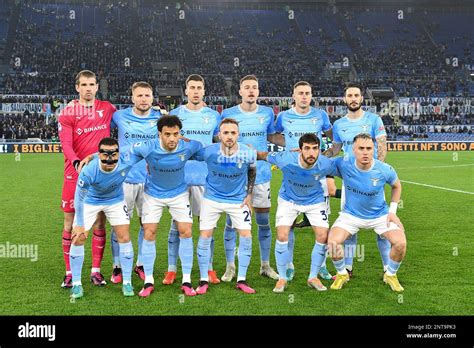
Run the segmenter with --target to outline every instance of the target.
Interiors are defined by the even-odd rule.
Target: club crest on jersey
[[[318,181],[320,179],[320,175],[319,174],[315,174],[313,175],[315,180]]]
[[[313,125],[315,125],[319,119],[320,118],[312,118],[311,121]]]
[[[203,120],[205,124],[208,124],[210,120],[210,118],[208,117],[203,117]]]
[[[179,154],[181,155],[177,155],[180,157],[181,161],[185,161],[185,159],[186,155],[184,154]]]
[[[237,168],[241,169],[243,165],[243,162],[240,160],[239,159],[236,163]]]
[[[381,179],[375,178],[371,178],[371,179],[373,186],[376,186],[377,184],[380,180]]]
[[[157,122],[156,120],[152,120],[149,122],[151,127],[152,127],[156,126]]]
[[[265,120],[265,117],[259,117],[259,120],[260,124],[263,124]]]
[[[363,132],[367,132],[369,128],[369,125],[367,124],[365,124],[361,126]]]
[[[121,176],[125,176],[126,175],[125,171],[122,171],[121,174]]]
[[[85,186],[84,185],[84,181],[80,179],[79,181],[78,179],[78,185],[81,187]]]

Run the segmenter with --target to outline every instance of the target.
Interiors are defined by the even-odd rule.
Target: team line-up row
[[[385,131],[380,118],[361,109],[363,89],[357,85],[348,85],[344,98],[349,110],[347,115],[331,125],[325,112],[311,107],[311,85],[303,80],[294,86],[295,107],[279,114],[275,124],[272,109],[257,105],[258,79],[252,75],[244,77],[241,82],[242,103],[219,114],[203,105],[204,81],[199,75],[191,75],[186,82],[187,104],[171,111],[171,116],[163,116],[151,108],[153,97],[151,85],[139,81],[132,86],[133,107],[117,112],[109,103],[96,100],[97,84],[94,73],[83,71],[75,79],[80,98],[64,109],[59,118],[59,131],[65,157],[65,175],[62,205],[65,215],[63,242],[67,273],[62,286],[71,289],[71,297],[78,298],[83,296],[81,277],[87,231],[93,228],[92,248],[93,256],[92,282],[96,285],[106,285],[99,268],[105,242],[105,217],[112,226],[112,247],[114,262],[112,282],[123,283],[123,295],[134,296],[131,278],[134,258],[129,233],[129,219],[136,206],[141,225],[138,244],[138,257],[135,271],[145,283],[138,296],[147,297],[154,291],[153,267],[156,256],[155,238],[157,227],[164,208],[168,208],[173,219],[168,242],[168,270],[162,283],[171,285],[175,280],[178,257],[181,262],[183,276],[181,290],[188,296],[206,293],[210,284],[220,282],[212,266],[214,229],[221,213],[226,212],[225,244],[227,265],[221,281],[231,281],[236,275],[235,259],[236,230],[239,234],[237,288],[246,293],[255,293],[245,279],[252,252],[251,225],[251,204],[257,222],[261,261],[260,274],[277,280],[273,292],[283,292],[293,275],[294,221],[299,213],[304,213],[315,234],[308,285],[319,291],[327,290],[319,278],[330,279],[325,266],[327,250],[332,258],[337,272],[330,289],[340,289],[350,279],[352,259],[349,244],[354,245],[357,231],[361,228],[374,228],[384,267],[384,280],[395,291],[404,291],[395,275],[405,254],[406,241],[403,227],[395,212],[401,193],[401,185],[393,168],[382,162],[385,156]],[[271,229],[269,220],[271,165],[279,167],[283,173],[283,181],[279,192],[276,222],[275,256],[278,274],[270,266]],[[329,232],[328,217],[328,197],[334,185],[331,176],[340,176],[343,180],[342,211]],[[194,249],[191,232],[193,214],[199,216],[200,235],[196,250],[200,273],[199,285],[195,290],[191,283]],[[320,154],[322,132],[334,140],[333,147]],[[266,153],[267,141],[287,147],[287,151],[280,153]],[[385,203],[384,184],[392,185],[391,208]],[[118,141],[108,137],[111,127],[118,127]],[[336,156],[342,147],[345,157],[327,158]]]

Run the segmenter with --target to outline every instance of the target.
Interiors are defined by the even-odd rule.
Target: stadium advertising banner
[[[448,141],[444,142],[416,141],[388,141],[388,151],[474,151],[474,142],[464,141]],[[8,144],[0,144],[0,154],[5,153],[62,153],[61,143],[10,143]],[[280,152],[285,150],[285,147],[279,146],[268,142],[268,152]]]
[[[3,153],[62,153],[61,143],[10,143],[8,144],[0,144],[0,154]]]
[[[451,141],[441,142],[419,141],[389,141],[387,145],[389,151],[474,151],[474,142],[464,141]]]
[[[4,112],[16,113],[19,112],[24,112],[27,110],[30,112],[47,113],[51,113],[51,107],[49,103],[2,103],[1,106],[1,111]]]

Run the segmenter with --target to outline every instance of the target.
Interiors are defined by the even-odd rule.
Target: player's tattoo
[[[386,156],[387,148],[387,141],[386,136],[381,136],[376,139],[377,141],[377,159],[383,162],[384,162]]]
[[[256,167],[250,167],[249,165],[248,172],[248,181],[247,190],[247,194],[252,194],[255,182],[257,171]]]
[[[342,144],[338,143],[333,143],[332,147],[328,148],[327,150],[323,152],[323,155],[327,157],[333,157],[337,155],[340,151],[342,146]]]

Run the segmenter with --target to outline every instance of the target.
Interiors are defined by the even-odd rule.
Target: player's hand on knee
[[[387,217],[387,227],[389,227],[391,222],[395,223],[400,229],[404,231],[404,227],[397,215],[393,213],[389,213]]]
[[[71,236],[72,241],[74,244],[78,242],[81,243],[83,243],[87,238],[87,234],[83,226],[75,226],[73,229]]]

